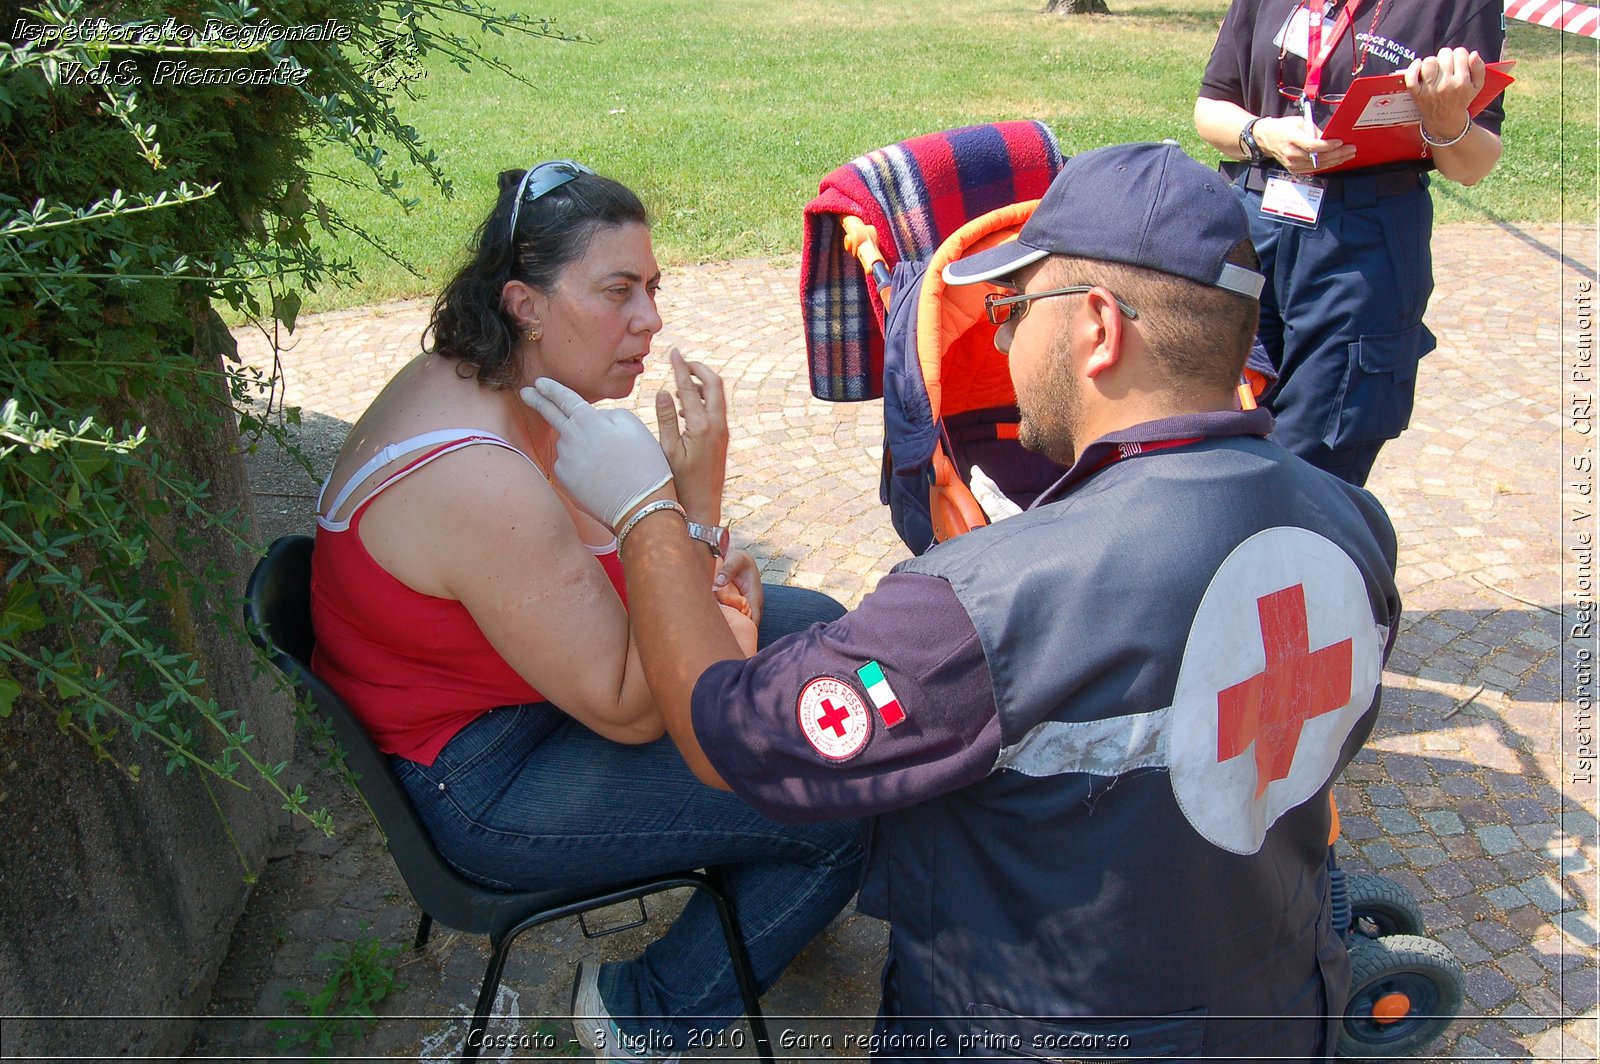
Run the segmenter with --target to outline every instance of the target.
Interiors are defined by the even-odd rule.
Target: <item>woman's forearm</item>
[[[1474,122],[1469,122],[1470,128],[1463,139],[1448,146],[1430,148],[1439,174],[1463,186],[1473,185],[1488,175],[1498,163],[1502,153],[1502,141],[1499,136]],[[1455,129],[1438,130],[1424,124],[1429,136],[1436,140],[1451,138],[1462,128],[1458,123]]]
[[[1227,158],[1234,160],[1246,159],[1248,154],[1241,143],[1239,134],[1243,127],[1255,116],[1241,106],[1232,102],[1202,97],[1196,100],[1194,111],[1194,121],[1197,132],[1208,144]]]

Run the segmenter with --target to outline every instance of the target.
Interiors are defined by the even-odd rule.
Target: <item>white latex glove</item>
[[[631,412],[619,409],[597,410],[576,393],[551,378],[537,378],[533,387],[520,389],[520,398],[556,429],[559,437],[554,472],[566,491],[580,507],[615,530],[625,516],[646,497],[673,478],[661,446],[641,420]]]
[[[974,496],[991,521],[995,522],[1022,512],[1022,508],[1008,498],[994,482],[975,464],[971,467],[970,488]]]

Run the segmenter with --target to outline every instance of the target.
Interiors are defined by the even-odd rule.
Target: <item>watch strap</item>
[[[1247,161],[1253,166],[1261,166],[1265,160],[1265,155],[1253,134],[1253,128],[1262,118],[1258,116],[1247,121],[1240,130],[1238,136],[1238,141],[1241,147],[1247,154]]]
[[[687,529],[691,537],[705,543],[716,557],[725,558],[729,547],[730,533],[728,527],[715,525],[703,525],[685,517]]]

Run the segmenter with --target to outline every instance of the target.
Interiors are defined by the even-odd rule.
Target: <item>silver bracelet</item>
[[[1473,126],[1473,120],[1469,114],[1466,124],[1460,133],[1454,137],[1447,140],[1437,140],[1430,136],[1424,123],[1419,121],[1419,128],[1422,140],[1432,148],[1442,148],[1451,146],[1463,140],[1470,132]]]
[[[641,507],[622,527],[617,534],[617,550],[620,557],[625,539],[636,525],[645,517],[655,512],[668,509],[675,510],[687,524],[688,516],[683,507],[673,500],[661,499]]]

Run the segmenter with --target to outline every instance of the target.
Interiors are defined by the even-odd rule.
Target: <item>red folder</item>
[[[1326,173],[1393,162],[1426,159],[1431,153],[1422,138],[1418,113],[1404,82],[1404,73],[1356,78],[1322,131],[1322,139],[1342,141],[1357,147],[1356,157],[1342,166],[1325,168],[1313,172]],[[1469,106],[1469,115],[1476,116],[1514,80],[1507,72],[1514,64],[1514,59],[1487,64],[1484,86]]]

